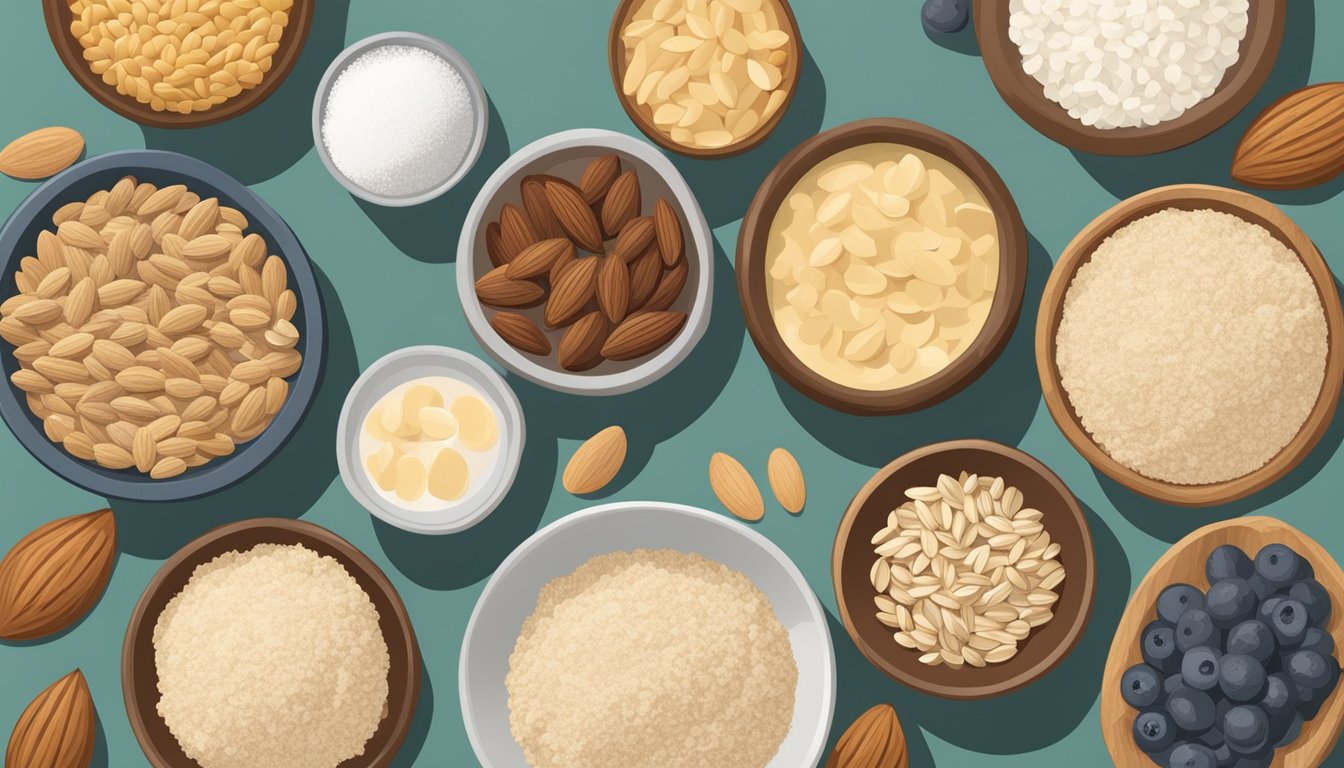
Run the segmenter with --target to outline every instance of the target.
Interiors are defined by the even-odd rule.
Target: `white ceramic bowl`
[[[596,129],[576,129],[541,138],[515,153],[487,180],[467,214],[460,236],[457,260],[457,281],[461,303],[471,329],[484,348],[505,367],[534,383],[562,392],[585,395],[608,395],[634,391],[659,379],[688,356],[708,326],[711,308],[714,253],[710,228],[688,184],[667,157],[649,143],[619,133]],[[553,356],[545,360],[522,353],[501,339],[486,319],[496,310],[481,305],[474,291],[475,281],[492,268],[485,246],[486,222],[495,221],[505,203],[521,204],[521,178],[533,174],[553,174],[576,183],[590,160],[613,152],[620,155],[624,168],[637,170],[646,216],[658,196],[667,198],[685,223],[685,248],[689,269],[686,288],[672,309],[686,312],[689,319],[679,335],[654,355],[632,361],[606,361],[585,372],[569,372],[560,367]],[[557,346],[563,331],[548,331],[553,347]]]
[[[386,32],[367,37],[349,46],[333,60],[319,83],[312,113],[312,129],[315,147],[322,162],[330,174],[353,195],[379,205],[391,207],[413,206],[439,197],[457,184],[473,167],[483,151],[488,125],[488,101],[480,80],[465,58],[455,49],[440,40],[413,32]],[[459,168],[448,178],[436,186],[418,193],[400,196],[387,196],[364,189],[339,170],[328,153],[322,135],[322,123],[330,91],[337,77],[352,61],[368,51],[384,46],[412,46],[427,50],[443,59],[461,75],[470,96],[474,117],[474,132],[471,144]]]
[[[654,502],[625,502],[594,507],[557,520],[523,542],[498,568],[479,597],[464,638],[459,663],[459,697],[465,726],[476,756],[485,768],[527,768],[524,754],[511,735],[505,680],[511,654],[524,621],[533,612],[540,589],[552,579],[569,574],[593,556],[638,548],[669,548],[701,555],[745,574],[765,593],[788,632],[799,672],[792,727],[768,768],[794,768],[817,765],[825,749],[834,709],[836,689],[835,660],[827,622],[817,598],[789,557],[762,535],[719,514],[687,506]]]
[[[511,488],[516,477],[525,440],[525,427],[521,407],[514,392],[496,371],[478,358],[456,349],[434,346],[415,346],[397,350],[376,361],[356,381],[346,399],[339,419],[336,448],[340,475],[350,494],[372,514],[392,525],[411,532],[436,535],[454,533],[470,528],[493,511]],[[381,397],[405,382],[427,376],[448,376],[472,384],[494,408],[499,419],[500,445],[499,458],[487,479],[465,497],[433,510],[406,510],[380,494],[365,470],[359,454],[360,435],[365,418]]]

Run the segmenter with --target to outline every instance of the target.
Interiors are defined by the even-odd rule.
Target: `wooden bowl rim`
[[[646,136],[660,146],[671,151],[694,158],[727,158],[745,153],[762,143],[770,136],[792,104],[801,77],[803,48],[800,28],[789,0],[762,0],[772,3],[779,9],[791,35],[788,47],[790,56],[783,78],[789,85],[785,93],[785,99],[778,109],[749,135],[723,147],[714,148],[692,147],[676,142],[662,132],[632,104],[622,88],[626,65],[623,60],[623,47],[620,31],[636,3],[642,3],[646,0],[621,0],[613,16],[608,35],[608,56],[609,70],[619,103],[636,127]]]
[[[159,615],[148,616],[151,607],[172,598],[160,599],[168,581],[184,575],[188,579],[195,568],[219,555],[202,556],[202,552],[234,538],[245,539],[237,545],[245,550],[267,541],[248,541],[249,537],[264,532],[277,533],[285,539],[297,538],[302,545],[338,560],[366,591],[371,584],[391,608],[391,616],[380,616],[380,624],[391,621],[399,630],[397,637],[384,635],[391,653],[407,658],[407,678],[401,681],[389,680],[388,713],[365,747],[365,754],[341,763],[340,768],[387,768],[393,762],[411,727],[418,704],[421,683],[422,661],[414,628],[406,608],[396,588],[381,569],[358,548],[330,530],[302,520],[286,518],[256,518],[218,526],[187,543],[162,564],[139,598],[129,621],[122,648],[121,675],[124,703],[130,725],[149,763],[155,768],[185,768],[160,752],[160,743],[146,725],[147,717],[155,717],[155,702],[141,701],[136,689],[137,675],[153,675],[155,671],[138,669],[135,659],[137,646],[152,641],[153,629]],[[373,742],[390,719],[391,725],[381,743]]]
[[[1012,194],[991,164],[971,147],[955,137],[924,124],[899,118],[870,118],[847,123],[807,139],[784,156],[759,187],[740,226],[735,271],[745,321],[753,342],[770,369],[806,396],[830,408],[862,415],[883,415],[909,412],[931,406],[958,393],[986,371],[1007,345],[1018,320],[1025,291],[1029,257],[1026,229]],[[841,151],[869,143],[892,143],[927,151],[956,165],[977,185],[995,214],[1000,251],[998,285],[985,325],[970,346],[944,369],[915,383],[889,390],[866,390],[849,387],[826,378],[799,360],[783,341],[771,315],[765,282],[765,252],[773,219],[796,183],[820,162]]]
[[[854,644],[869,662],[897,682],[926,694],[951,700],[982,700],[997,697],[1023,688],[1045,676],[1061,663],[1078,645],[1090,619],[1095,599],[1096,568],[1094,546],[1089,524],[1077,500],[1062,479],[1039,460],[1020,449],[983,439],[964,439],[931,444],[908,452],[877,471],[859,490],[844,512],[833,543],[831,563],[833,585],[841,621]],[[1070,617],[1056,615],[1052,621],[1071,622],[1062,641],[1043,659],[1002,682],[985,685],[948,685],[931,681],[889,661],[889,656],[895,653],[910,654],[909,650],[892,644],[886,653],[873,647],[861,636],[852,619],[850,607],[843,590],[843,557],[858,515],[867,501],[877,489],[910,464],[940,454],[966,450],[980,451],[1004,457],[1045,482],[1061,499],[1068,518],[1076,523],[1084,545],[1078,556],[1081,567],[1077,575],[1071,566],[1069,579],[1081,579],[1084,598],[1080,611]],[[1014,665],[1020,657],[996,666]]]
[[[1133,651],[1138,649],[1138,636],[1147,620],[1137,622],[1137,632],[1121,634],[1131,611],[1143,607],[1144,617],[1155,618],[1154,604],[1158,593],[1167,584],[1149,583],[1161,571],[1165,571],[1178,559],[1187,556],[1189,550],[1211,538],[1220,542],[1222,534],[1233,529],[1246,529],[1266,538],[1263,544],[1276,543],[1268,537],[1282,536],[1299,540],[1289,546],[1308,550],[1307,555],[1318,574],[1328,565],[1337,583],[1344,583],[1344,572],[1325,548],[1301,530],[1283,521],[1267,516],[1252,516],[1217,522],[1195,530],[1170,547],[1154,564],[1136,588],[1123,613],[1110,647],[1104,669],[1099,710],[1099,723],[1108,751],[1116,765],[1151,765],[1134,744],[1128,727],[1124,737],[1117,740],[1118,734],[1107,724],[1120,718],[1132,721],[1133,711],[1123,700],[1118,692],[1121,678]],[[1289,749],[1276,749],[1272,768],[1308,768],[1319,765],[1334,748],[1344,727],[1344,694],[1336,690],[1316,718],[1304,725],[1304,735],[1309,729],[1316,731],[1294,741]],[[1344,618],[1336,611],[1330,620],[1332,634],[1338,646],[1344,646]],[[1297,751],[1312,747],[1312,753],[1299,760],[1288,761]],[[1146,607],[1135,602],[1141,593],[1146,596]],[[1199,560],[1201,573],[1207,552]],[[1312,736],[1325,736],[1318,742],[1311,742]],[[1216,541],[1208,541],[1211,549]]]
[[[1042,135],[1070,148],[1101,155],[1134,156],[1154,154],[1185,146],[1218,130],[1246,107],[1265,83],[1276,62],[1285,35],[1287,0],[1260,0],[1251,4],[1251,17],[1240,58],[1225,74],[1214,94],[1176,118],[1152,127],[1101,129],[1088,126],[1069,116],[1066,110],[1044,96],[1042,85],[1022,70],[1020,51],[1008,36],[1009,4],[1001,0],[974,0],[974,29],[985,66],[996,89],[1011,109]]]
[[[153,127],[175,129],[201,127],[222,122],[250,111],[266,99],[287,78],[299,59],[310,31],[313,16],[316,12],[316,0],[295,0],[289,13],[290,18],[273,59],[273,66],[259,85],[202,112],[193,112],[186,115],[169,111],[155,112],[148,106],[120,93],[87,68],[77,41],[68,28],[72,18],[67,0],[41,0],[48,33],[59,58],[76,81],[96,100],[112,111],[135,122]]]
[[[1241,499],[1269,487],[1302,462],[1327,432],[1339,401],[1344,377],[1344,345],[1339,344],[1344,331],[1344,314],[1331,270],[1308,235],[1283,210],[1250,193],[1215,186],[1187,184],[1156,188],[1119,202],[1084,227],[1062,252],[1045,286],[1038,316],[1035,343],[1038,374],[1048,410],[1065,437],[1088,462],[1117,482],[1136,493],[1161,502],[1190,507],[1212,506]],[[1327,359],[1321,390],[1310,414],[1292,441],[1262,467],[1242,477],[1217,483],[1186,485],[1149,478],[1115,460],[1097,444],[1083,426],[1065,394],[1056,361],[1056,337],[1067,291],[1078,269],[1089,260],[1097,245],[1119,228],[1145,215],[1173,207],[1184,210],[1211,209],[1232,213],[1263,227],[1297,254],[1310,275],[1321,300],[1328,331]]]

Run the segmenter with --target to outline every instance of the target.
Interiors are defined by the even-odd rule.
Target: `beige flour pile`
[[[762,768],[774,757],[791,724],[798,673],[787,633],[766,596],[743,574],[699,556],[668,550],[638,550],[594,557],[570,575],[553,580],[541,590],[535,612],[526,620],[511,657],[507,682],[512,732],[533,768]]]

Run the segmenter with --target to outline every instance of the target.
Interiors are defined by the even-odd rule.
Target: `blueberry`
[[[1224,695],[1230,700],[1238,702],[1249,702],[1257,699],[1263,694],[1266,683],[1267,675],[1263,665],[1257,660],[1248,655],[1228,653],[1219,661],[1219,685]]]
[[[1277,641],[1270,627],[1256,618],[1238,624],[1231,629],[1227,638],[1226,647],[1227,653],[1245,654],[1263,663],[1273,656],[1277,647]]]
[[[1144,752],[1158,752],[1166,749],[1174,743],[1176,735],[1176,730],[1166,713],[1159,711],[1146,711],[1137,716],[1133,725],[1133,733],[1136,745]]]
[[[1172,673],[1179,669],[1180,658],[1173,628],[1161,621],[1155,621],[1146,626],[1142,636],[1142,654],[1145,662],[1165,673]]]
[[[1242,755],[1232,752],[1235,759],[1228,763],[1229,768],[1270,768],[1273,762],[1274,752],[1272,747],[1266,745],[1266,747],[1252,754]]]
[[[1209,585],[1225,579],[1232,578],[1249,579],[1254,573],[1254,565],[1250,558],[1238,547],[1231,545],[1223,545],[1216,548],[1211,552],[1206,561],[1206,577]]]
[[[1273,595],[1276,590],[1274,587],[1257,574],[1254,574],[1246,579],[1259,600],[1264,601]]]
[[[1198,736],[1195,741],[1215,750],[1226,742],[1220,727],[1216,725]]]
[[[968,22],[970,13],[969,8],[970,0],[927,0],[923,6],[922,21],[926,31],[937,34],[948,34],[957,32],[964,28]]]
[[[1297,580],[1311,576],[1309,565],[1286,545],[1280,544],[1271,544],[1262,548],[1255,557],[1255,569],[1257,574],[1276,589],[1285,588]]]
[[[1161,768],[1167,768],[1173,747],[1169,747],[1158,751],[1145,753],[1149,760]]]
[[[1165,708],[1171,717],[1171,721],[1182,730],[1189,733],[1202,733],[1214,725],[1216,714],[1215,704],[1207,693],[1188,687],[1183,687],[1169,695]]]
[[[1325,657],[1314,651],[1304,651],[1300,650],[1285,658],[1285,669],[1288,675],[1300,689],[1304,687],[1314,690],[1321,689],[1328,684],[1333,673]]]
[[[1268,625],[1272,623],[1272,617],[1275,609],[1285,598],[1282,596],[1275,595],[1262,600],[1257,612],[1257,618]]]
[[[1229,768],[1238,760],[1239,756],[1232,752],[1230,747],[1226,743],[1214,748],[1215,755],[1219,768]]]
[[[1222,724],[1226,742],[1234,752],[1245,755],[1255,753],[1265,748],[1269,742],[1269,724],[1267,716],[1259,707],[1242,705],[1231,708],[1224,717]]]
[[[1159,595],[1157,602],[1157,611],[1160,618],[1170,624],[1176,625],[1182,616],[1189,610],[1205,608],[1205,597],[1203,592],[1190,584],[1174,584],[1164,589]]]
[[[1163,682],[1163,690],[1164,698],[1185,685],[1184,679],[1178,672],[1165,678]]]
[[[1183,743],[1174,748],[1171,754],[1168,765],[1172,768],[1217,768],[1217,759],[1212,749],[1201,744],[1189,743]]]
[[[1144,709],[1158,704],[1164,695],[1161,673],[1155,668],[1147,664],[1137,664],[1127,670],[1123,675],[1121,685],[1123,698],[1130,706],[1136,709]]]
[[[1302,642],[1298,647],[1299,650],[1310,650],[1315,651],[1323,656],[1333,655],[1335,647],[1334,639],[1329,633],[1314,627],[1308,629]]]
[[[1296,648],[1302,641],[1308,628],[1309,613],[1302,603],[1292,599],[1285,599],[1276,605],[1272,613],[1271,627],[1276,635],[1281,651]]]
[[[1313,578],[1308,578],[1295,583],[1289,590],[1289,597],[1303,604],[1307,609],[1312,624],[1319,626],[1323,624],[1329,616],[1331,611],[1331,598],[1323,586]]]
[[[1202,609],[1191,609],[1181,616],[1175,632],[1177,648],[1183,653],[1200,646],[1213,646],[1220,645],[1217,628],[1208,613]]]
[[[1232,578],[1217,582],[1210,587],[1206,600],[1206,609],[1216,625],[1225,629],[1255,616],[1257,601],[1256,595],[1245,580],[1238,578]]]
[[[1214,689],[1219,685],[1220,673],[1219,653],[1210,647],[1203,646],[1188,650],[1182,659],[1181,674],[1189,686],[1199,690],[1206,691]]]
[[[1257,703],[1273,724],[1280,724],[1286,727],[1295,711],[1297,704],[1297,686],[1288,674],[1281,672],[1267,676],[1264,693]]]
[[[1305,719],[1301,713],[1297,713],[1293,717],[1288,727],[1284,733],[1275,743],[1275,747],[1283,747],[1288,745],[1297,740],[1305,721]]]

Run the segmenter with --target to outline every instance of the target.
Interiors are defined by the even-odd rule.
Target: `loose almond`
[[[583,198],[577,188],[561,183],[551,181],[546,183],[547,200],[560,225],[576,244],[588,251],[596,253],[602,250],[603,243],[602,232],[591,208]]]
[[[631,220],[621,229],[611,255],[626,262],[630,262],[644,254],[655,238],[655,227],[652,217],[639,217]]]
[[[582,444],[570,459],[563,474],[562,485],[570,494],[579,495],[594,493],[607,486],[620,471],[627,453],[627,440],[625,432],[621,426],[611,426],[597,433]]]
[[[582,317],[567,328],[559,343],[558,360],[562,368],[575,372],[589,369],[601,361],[601,349],[609,334],[610,325],[601,311],[594,311]]]
[[[92,761],[96,738],[96,713],[86,680],[77,668],[40,693],[21,714],[10,737],[5,755],[5,768],[88,768]]]
[[[618,324],[626,317],[630,295],[630,280],[629,271],[624,261],[609,255],[603,259],[598,279],[597,294],[598,304],[608,319],[614,324]]]
[[[18,179],[33,180],[50,177],[70,166],[79,158],[84,148],[84,139],[78,131],[64,127],[49,127],[36,130],[17,138],[0,151],[0,172]]]
[[[800,514],[806,502],[806,491],[805,482],[801,467],[793,455],[784,448],[776,448],[770,455],[768,462],[768,478],[771,488],[782,507],[791,513]]]
[[[612,185],[621,174],[621,164],[618,156],[613,153],[596,158],[587,166],[579,182],[579,187],[583,194],[585,200],[590,206],[598,203],[608,192]]]
[[[640,311],[647,304],[660,282],[662,275],[662,262],[655,244],[631,264],[630,311]]]
[[[506,255],[502,239],[501,228],[498,222],[490,222],[487,226],[485,234],[485,242],[488,256],[492,264],[496,267],[500,267],[509,263],[509,259]]]
[[[683,327],[687,318],[686,314],[681,312],[644,312],[629,317],[611,333],[601,350],[603,357],[613,360],[630,360],[644,356],[660,348],[670,341]]]
[[[0,562],[0,638],[11,641],[30,640],[47,636],[66,629],[90,610],[100,597],[109,579],[115,559],[116,530],[112,511],[105,509],[93,513],[60,519],[43,525],[20,540]]]
[[[490,320],[490,324],[505,341],[517,349],[536,355],[548,355],[551,351],[551,344],[539,327],[531,320],[523,315],[510,312],[498,312]]]
[[[671,205],[664,199],[660,198],[655,205],[654,218],[657,240],[660,254],[665,266],[670,268],[674,266],[681,260],[683,252],[683,238],[680,220]]]
[[[540,286],[530,281],[514,280],[507,277],[508,266],[506,265],[494,269],[477,280],[475,289],[480,302],[493,306],[502,307],[521,307],[533,305],[545,296],[545,290]]]
[[[890,705],[882,704],[873,707],[858,717],[841,736],[824,768],[905,768],[908,764],[908,754],[902,727],[894,710]]]
[[[1289,94],[1270,106],[1251,124],[1236,150],[1232,166],[1232,178],[1252,186],[1274,189],[1300,189],[1324,183],[1344,171],[1344,81],[1312,85]]]
[[[562,271],[553,286],[545,307],[544,317],[546,325],[553,328],[569,324],[578,314],[593,296],[596,288],[596,280],[598,261],[597,257],[586,257],[575,261]]]
[[[499,223],[503,258],[506,262],[510,262],[538,239],[522,211],[512,204],[506,204],[501,211]]]
[[[637,175],[633,169],[625,172],[613,183],[602,204],[601,221],[604,232],[609,236],[616,236],[630,220],[638,216],[642,205],[640,188]]]
[[[722,452],[715,452],[711,458],[709,469],[710,484],[716,496],[729,512],[743,520],[752,521],[760,520],[764,513],[764,503],[760,491],[742,464],[732,457]]]
[[[548,273],[556,262],[567,255],[572,258],[575,250],[572,242],[564,237],[538,241],[526,247],[509,262],[505,273],[508,278],[515,280],[532,279]]]
[[[686,260],[680,260],[673,268],[662,273],[655,288],[641,308],[644,311],[662,311],[670,309],[681,295],[686,284],[688,273],[688,268]]]
[[[539,238],[547,239],[567,236],[549,205],[545,189],[545,182],[539,177],[528,176],[524,179],[520,188],[523,206],[533,230]]]

